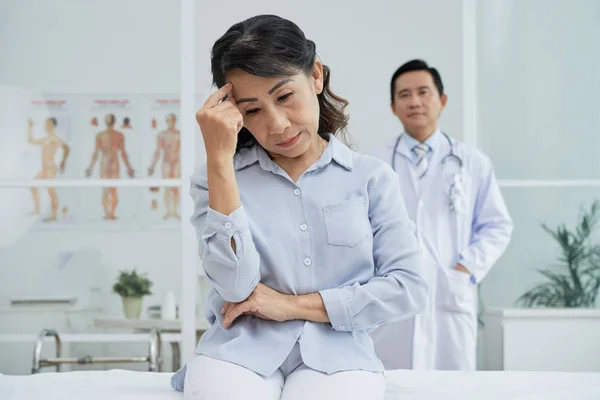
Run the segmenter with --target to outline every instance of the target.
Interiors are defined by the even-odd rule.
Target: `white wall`
[[[0,2],[0,89],[36,93],[92,94],[123,94],[178,93],[180,88],[179,32],[179,2],[159,0],[80,0],[21,0]],[[169,228],[148,230],[130,226],[120,230],[90,227],[32,230],[11,247],[0,249],[0,309],[7,307],[9,297],[17,296],[75,295],[79,297],[78,306],[102,305],[106,316],[122,316],[120,300],[110,289],[119,270],[136,266],[154,281],[153,296],[145,299],[144,305],[159,304],[165,291],[172,290],[179,295],[181,282],[181,236],[179,226],[175,224]],[[15,372],[16,365],[9,360],[15,357],[25,357],[18,370],[24,372],[23,368],[30,362],[31,346],[21,346],[21,354],[5,353],[8,348],[4,345],[0,350],[0,370],[4,373]],[[22,333],[38,328],[35,323],[12,326],[8,314],[0,313],[2,332]],[[58,258],[60,252],[76,250],[70,262],[63,268],[59,269]],[[86,318],[81,315],[80,324],[70,327],[77,331],[91,329],[91,314]],[[29,193],[17,197],[27,202],[27,212],[31,209]],[[15,132],[0,132],[0,138]],[[10,197],[6,190],[2,190],[3,198]],[[8,176],[7,171],[1,170],[0,176]],[[96,197],[100,213],[100,198]],[[64,322],[57,321],[58,326],[64,326]],[[97,189],[71,189],[85,191]],[[88,352],[94,355],[94,347]]]
[[[600,179],[600,134],[600,115],[598,108],[600,49],[600,2],[593,0],[575,0],[567,2],[560,0],[488,0],[478,3],[477,24],[478,33],[479,145],[492,158],[499,179]],[[559,246],[539,225],[544,222],[553,228],[563,222],[573,229],[581,205],[588,207],[594,199],[600,199],[600,187],[532,188],[504,188],[505,199],[515,222],[514,236],[508,251],[482,284],[483,299],[486,306],[509,306],[534,283],[544,281],[535,269],[556,268]]]
[[[56,229],[49,228],[32,231],[16,244],[9,248],[0,249],[0,259],[2,263],[0,273],[2,307],[7,306],[8,298],[23,296],[77,296],[79,300],[77,305],[83,307],[103,307],[108,315],[117,316],[121,314],[121,302],[119,296],[111,293],[111,288],[117,277],[120,270],[137,267],[139,271],[146,272],[154,283],[152,290],[154,295],[145,299],[145,305],[159,304],[167,290],[179,291],[181,280],[180,274],[181,258],[179,246],[179,232],[170,228],[146,228],[141,231],[135,228],[115,230],[111,229],[88,228],[84,227]],[[69,257],[68,262],[61,261],[62,257]]]
[[[401,123],[391,114],[389,86],[392,74],[403,63],[414,58],[422,58],[439,69],[447,89],[449,104],[442,117],[441,125],[450,135],[462,138],[462,0],[390,1],[375,1],[361,2],[309,0],[299,3],[290,3],[274,0],[259,0],[250,2],[240,2],[233,8],[229,2],[210,3],[210,7],[197,7],[197,89],[206,92],[210,86],[210,49],[215,41],[234,23],[258,14],[276,14],[294,21],[317,46],[317,51],[323,62],[332,68],[331,83],[333,91],[350,101],[349,111],[350,121],[349,131],[360,151],[367,152],[393,138],[402,131]]]
[[[179,93],[180,62],[179,57],[179,2],[160,0],[78,0],[20,0],[16,1],[3,1],[0,5],[0,52],[2,59],[0,66],[0,84],[23,87],[47,93]]]

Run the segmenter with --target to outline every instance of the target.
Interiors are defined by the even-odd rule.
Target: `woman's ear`
[[[321,60],[316,59],[315,61],[312,75],[314,87],[316,94],[321,94],[323,90],[323,64],[319,61]]]

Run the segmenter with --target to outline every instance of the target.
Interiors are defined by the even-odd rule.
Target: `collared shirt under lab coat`
[[[336,138],[332,136],[321,158],[294,183],[257,145],[236,155],[234,166],[243,205],[227,217],[209,208],[205,167],[192,177],[191,194],[196,205],[192,222],[197,229],[204,269],[214,289],[208,294],[206,316],[212,326],[202,337],[196,353],[241,365],[263,376],[271,376],[280,366],[298,341],[303,361],[308,367],[328,374],[345,370],[383,371],[383,365],[376,355],[368,332],[380,324],[409,318],[426,307],[427,287],[420,275],[422,264],[422,251],[415,234],[415,226],[406,213],[396,176],[388,165],[372,157],[354,153]],[[253,316],[240,316],[229,329],[222,328],[221,308],[225,301],[240,302],[248,297],[259,281],[284,294],[320,293],[332,324],[298,320],[282,322],[266,321]],[[181,390],[186,372],[183,368],[172,379],[173,386]],[[236,254],[231,247],[231,237],[236,241]]]
[[[416,165],[418,158],[412,149],[418,142],[407,134],[403,135],[394,155],[395,139],[376,151],[375,156],[391,164],[394,156],[402,193],[409,216],[417,225],[417,235],[425,251],[425,269],[422,274],[427,280],[430,290],[430,300],[428,309],[416,317],[412,328],[412,339],[405,336],[406,330],[390,334],[393,325],[381,327],[373,336],[386,337],[384,346],[378,345],[378,354],[383,354],[390,359],[384,364],[398,367],[393,360],[395,351],[400,358],[409,354],[410,362],[401,366],[418,369],[474,369],[477,328],[474,283],[480,282],[503,253],[509,243],[513,227],[512,222],[496,181],[491,161],[484,154],[453,139],[454,152],[463,160],[462,194],[457,201],[457,211],[451,211],[449,205],[449,188],[460,168],[454,159],[449,159],[443,168],[441,160],[450,153],[450,145],[441,132],[437,131],[425,142],[432,148],[427,154],[429,164],[427,172],[420,180],[416,175]],[[470,277],[465,273],[453,269],[459,263],[470,271]],[[405,348],[408,342],[409,351]]]
[[[441,135],[443,140],[445,139],[439,130],[438,130],[423,142],[428,145],[429,149],[425,156],[428,162],[430,162],[434,150]],[[407,148],[412,149],[421,142],[412,137],[403,133],[401,141],[406,141]],[[411,151],[410,153],[413,164],[416,166],[419,160],[419,157],[415,151]]]

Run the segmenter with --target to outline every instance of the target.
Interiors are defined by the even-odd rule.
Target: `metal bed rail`
[[[76,364],[80,365],[93,364],[120,363],[149,363],[149,372],[160,372],[162,359],[162,346],[161,333],[157,328],[153,328],[149,333],[148,340],[148,355],[144,356],[118,357],[94,357],[87,355],[79,358],[65,357],[61,357],[62,346],[60,336],[57,331],[50,329],[43,329],[38,336],[34,348],[32,374],[39,373],[41,368],[48,367],[56,367],[56,372],[60,372],[60,366],[63,364]],[[56,349],[56,357],[44,358],[41,355],[45,337],[54,337]]]

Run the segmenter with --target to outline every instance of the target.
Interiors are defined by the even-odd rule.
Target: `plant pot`
[[[141,314],[142,308],[143,297],[122,297],[123,303],[123,307],[124,313],[126,318],[131,319],[139,319]]]

